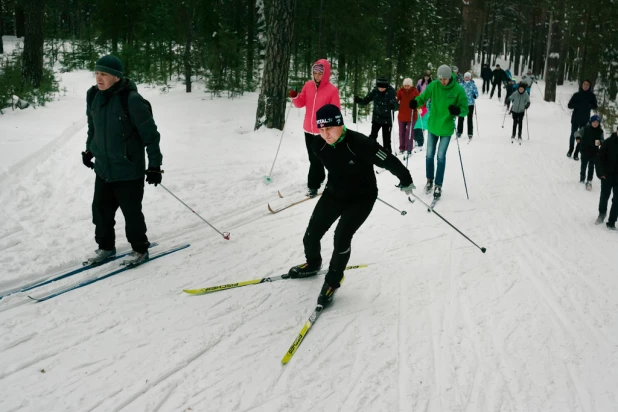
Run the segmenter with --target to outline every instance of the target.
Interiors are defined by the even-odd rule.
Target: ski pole
[[[463,176],[466,193],[468,199],[469,201],[469,198],[467,186],[464,169],[463,165],[462,158],[460,150],[459,139],[456,139],[457,143],[460,161],[461,166],[462,170],[462,174]]]
[[[275,163],[282,143],[282,141],[284,134],[285,128],[287,125],[287,120],[293,104],[290,101],[290,105],[287,112],[284,125],[282,129],[281,134],[280,140],[276,153],[275,158],[271,167],[270,171],[268,175],[263,177],[264,183],[268,184],[272,183],[272,178],[271,178]]]
[[[525,115],[526,119],[527,127],[528,140],[530,140],[529,130],[529,126],[527,112],[527,108],[525,111]]]
[[[503,120],[502,128],[504,128],[504,125],[506,117],[508,111],[508,107],[507,110],[505,112]]]
[[[399,210],[393,206],[388,203],[384,201],[378,197],[377,200],[378,200],[386,205],[400,213],[403,216],[405,216],[407,213],[408,212]]]
[[[539,90],[540,91],[543,98],[544,100],[544,94],[539,85],[538,86],[538,82],[535,82],[536,85]]]
[[[475,112],[475,116],[477,125],[477,134],[480,138],[479,126],[478,117],[478,111],[476,105],[474,108]]]
[[[230,232],[221,232],[213,226],[196,212],[192,209],[185,203],[175,195],[168,189],[163,185],[159,183],[159,185],[175,198],[187,208],[193,212],[196,215],[203,221],[207,224],[214,230],[222,236],[225,240],[229,240],[230,238]]]
[[[482,251],[482,253],[486,253],[486,248],[484,247],[480,247],[474,242],[464,234],[447,220],[443,217],[426,203],[420,198],[413,193],[411,194],[430,210],[460,234],[465,238],[471,243]],[[414,201],[408,197],[408,200],[413,203]]]

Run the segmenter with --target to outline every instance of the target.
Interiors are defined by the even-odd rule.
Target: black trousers
[[[488,79],[483,79],[482,92],[484,93],[489,92],[490,86],[490,80]]]
[[[512,112],[513,121],[513,125],[512,136],[515,136],[518,127],[519,125],[519,130],[518,137],[521,138],[523,131],[523,120],[525,112],[518,113],[514,112]]]
[[[469,110],[467,117],[467,127],[468,135],[473,135],[473,118],[475,105],[470,105],[468,106]],[[462,134],[463,134],[464,118],[462,117],[458,117],[457,133]]]
[[[493,83],[490,95],[490,98],[493,98],[494,93],[497,86],[498,92],[498,97],[500,100],[501,96],[501,91],[502,87],[500,83]]]
[[[377,140],[379,130],[382,129],[383,145],[384,148],[387,153],[392,153],[391,138],[392,124],[382,124],[372,123],[372,128],[369,137],[375,140]]]
[[[609,215],[608,223],[615,224],[618,217],[618,182],[610,183],[605,179],[601,179],[601,190],[599,206],[599,214],[606,214],[607,210],[608,201],[613,190],[612,204]]]
[[[93,222],[95,226],[95,239],[100,249],[109,250],[115,248],[115,215],[119,206],[124,216],[126,224],[125,229],[126,236],[133,249],[140,253],[145,253],[150,245],[146,235],[147,230],[142,209],[142,202],[144,191],[144,179],[108,183],[96,176],[94,195],[92,206]]]
[[[586,175],[586,168],[587,170],[587,181],[592,181],[594,176],[595,158],[594,156],[590,157],[585,155],[582,152],[581,157],[581,161],[580,180],[583,180]]]
[[[423,130],[421,129],[414,129],[414,139],[418,147],[422,147],[424,143],[424,137]]]
[[[321,135],[315,135],[305,132],[306,147],[310,163],[310,166],[308,176],[308,181],[307,188],[312,189],[318,190],[325,179],[325,171],[323,163],[319,159],[316,155],[311,148],[313,143],[317,139],[322,139]]]
[[[325,280],[330,286],[339,287],[347,264],[350,258],[352,237],[369,216],[376,201],[377,195],[354,200],[344,201],[336,199],[326,190],[314,209],[303,239],[307,264],[320,264],[322,260],[321,255],[321,239],[339,217],[339,222],[335,230],[334,239],[334,247],[328,272]]]

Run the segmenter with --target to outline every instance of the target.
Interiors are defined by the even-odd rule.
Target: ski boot
[[[322,263],[320,262],[317,264],[312,264],[306,263],[292,267],[288,272],[288,276],[293,279],[302,278],[313,276],[318,274],[322,267]]]
[[[470,142],[472,140],[473,136],[474,135],[470,134],[468,136]]]
[[[439,199],[441,196],[441,186],[439,185],[435,185],[434,192],[433,196],[434,196],[435,199]]]
[[[572,154],[572,152],[570,151],[568,151],[566,156],[569,158],[571,158]]]
[[[596,219],[595,224],[598,225],[604,222],[605,216],[607,215],[603,214],[599,214],[598,218]]]
[[[83,264],[84,266],[93,265],[97,265],[101,264],[108,259],[114,257],[116,254],[116,248],[109,250],[97,249],[95,252],[95,256],[88,258]]]
[[[617,230],[615,224],[616,223],[613,223],[607,222],[606,225],[609,230],[615,231]]]
[[[433,187],[433,180],[429,179],[428,179],[426,184],[425,187],[425,193],[428,194],[430,193]]]
[[[121,265],[126,266],[137,266],[145,262],[149,259],[149,252],[147,251],[144,253],[140,253],[136,251],[132,251],[127,257],[127,258],[122,261]]]
[[[511,138],[511,143],[514,143],[515,139],[515,135],[512,135]]]
[[[336,288],[331,286],[325,281],[320,292],[317,302],[317,304],[325,308],[329,306],[332,302],[334,295],[338,289],[338,287]]]
[[[587,181],[589,182],[586,182],[586,186],[585,186],[587,191],[591,191],[592,189],[592,185],[591,181]]]
[[[579,157],[576,153],[573,158],[576,162],[577,161],[579,160]]]
[[[461,133],[456,133],[456,139],[459,139],[461,137]]]

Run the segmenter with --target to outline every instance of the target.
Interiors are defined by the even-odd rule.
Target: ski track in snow
[[[482,136],[460,147],[471,199],[467,201],[455,141],[449,148],[443,199],[435,209],[488,252],[484,255],[419,203],[410,204],[395,186],[398,180],[386,172],[377,176],[381,199],[409,212],[404,218],[380,202],[353,239],[351,264],[370,263],[370,267],[351,271],[334,301],[312,328],[288,366],[279,362],[312,310],[324,277],[262,284],[200,296],[187,296],[182,288],[205,287],[281,274],[303,260],[302,238],[316,199],[272,215],[265,206],[284,203],[303,190],[308,166],[302,131],[302,110],[291,113],[271,185],[262,184],[279,141],[280,131],[252,131],[256,94],[237,99],[203,99],[199,86],[193,95],[185,95],[179,86],[166,95],[141,87],[154,107],[161,134],[166,186],[218,229],[233,233],[227,242],[161,189],[147,186],[143,203],[150,238],[165,247],[182,242],[192,243],[191,248],[37,305],[21,293],[0,300],[0,411],[257,411],[606,412],[618,410],[618,323],[617,236],[594,224],[599,190],[597,179],[590,194],[578,184],[579,163],[564,157],[569,130],[569,114],[561,106],[542,102],[537,89],[533,89],[529,141],[525,132],[522,146],[510,144],[510,117],[502,130],[503,107],[483,94],[478,102]],[[0,200],[7,217],[0,231],[0,294],[43,280],[82,261],[95,248],[90,214],[93,174],[80,163],[85,137],[85,119],[72,113],[55,121],[56,136],[47,136],[45,146],[24,155],[0,176]],[[37,297],[108,271],[104,266],[29,292]],[[411,157],[409,166],[418,187],[424,185],[424,153]],[[324,236],[322,251],[326,265],[332,249],[333,228]],[[117,247],[126,250],[122,215],[117,213]],[[84,108],[78,96],[49,105]],[[574,88],[559,88],[559,100],[566,101]],[[25,110],[9,118],[12,123],[29,114]],[[357,130],[369,133],[369,123],[362,123]],[[278,201],[277,189],[286,197]]]

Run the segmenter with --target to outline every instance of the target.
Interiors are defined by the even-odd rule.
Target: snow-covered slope
[[[313,308],[323,279],[317,278],[271,283],[194,297],[183,294],[182,288],[205,287],[282,273],[303,260],[302,236],[316,201],[309,201],[273,216],[266,210],[267,203],[304,187],[308,166],[302,129],[302,110],[292,109],[271,185],[265,187],[261,178],[269,171],[281,133],[277,131],[252,131],[258,95],[248,94],[236,100],[214,99],[199,90],[187,96],[180,85],[167,94],[141,88],[151,103],[161,132],[165,174],[162,183],[219,229],[233,233],[227,242],[163,190],[148,185],[143,203],[151,241],[167,246],[189,241],[191,248],[38,305],[21,294],[0,300],[0,411],[426,411],[435,412],[618,411],[618,236],[594,224],[599,192],[598,179],[590,194],[579,183],[579,163],[566,158],[570,116],[561,105],[543,103],[538,89],[533,89],[528,130],[522,146],[510,144],[510,117],[502,130],[503,106],[483,95],[478,103],[479,134],[470,145],[453,140],[449,149],[443,198],[435,209],[481,246],[488,247],[485,255],[418,203],[411,205],[388,173],[378,175],[380,198],[409,213],[405,217],[380,203],[354,238],[351,264],[369,263],[370,267],[349,273],[331,308],[325,311],[288,366],[279,363]],[[10,164],[0,178],[0,204],[3,214],[0,232],[0,295],[74,265],[95,248],[90,208],[95,175],[80,163],[86,135],[83,98],[92,78],[84,72],[68,75],[78,83],[74,93],[44,108],[0,115],[0,151]],[[411,158],[410,169],[419,188],[424,181],[424,152]],[[64,286],[106,270],[98,268],[57,283]],[[117,217],[118,247],[127,249],[121,213]],[[332,230],[323,239],[323,256],[327,261],[332,250]],[[457,149],[461,151],[470,197],[467,201]],[[562,102],[576,88],[560,89]],[[357,130],[368,133],[371,125],[363,123]],[[53,284],[37,293],[58,288]]]

